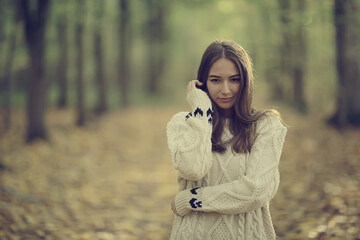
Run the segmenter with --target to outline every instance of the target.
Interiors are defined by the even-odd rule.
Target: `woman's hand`
[[[203,86],[203,83],[198,80],[194,80],[190,81],[187,87],[187,95],[194,89],[198,88],[199,87]]]
[[[171,208],[173,212],[175,215],[180,216],[178,212],[177,213],[175,205],[175,201],[174,199],[171,203]]]

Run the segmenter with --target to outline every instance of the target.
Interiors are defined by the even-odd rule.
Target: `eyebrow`
[[[212,77],[215,78],[222,78],[220,76],[214,75],[209,75],[208,78]],[[242,76],[240,74],[237,74],[230,76],[230,78],[238,77]]]

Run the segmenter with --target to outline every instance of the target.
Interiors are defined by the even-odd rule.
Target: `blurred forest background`
[[[171,168],[164,127],[173,114],[186,108],[185,95],[187,82],[195,78],[203,51],[214,39],[232,39],[247,49],[254,62],[255,74],[255,106],[259,108],[278,106],[290,128],[284,151],[281,172],[283,182],[273,202],[274,223],[280,239],[360,239],[359,173],[355,170],[360,168],[360,53],[360,0],[264,0],[13,0],[0,0],[0,239],[168,239],[173,218],[169,205],[176,192],[176,172]]]

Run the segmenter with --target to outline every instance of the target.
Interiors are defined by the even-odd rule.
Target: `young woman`
[[[186,240],[197,239],[247,239],[251,240],[260,239],[275,239],[275,234],[269,211],[269,202],[276,193],[279,183],[279,173],[278,166],[283,144],[287,129],[282,124],[278,113],[274,110],[256,111],[252,106],[253,84],[252,63],[246,51],[234,41],[214,41],[206,50],[203,56],[199,67],[197,80],[191,81],[187,87],[187,100],[192,110],[190,113],[181,112],[175,115],[167,125],[167,131],[168,143],[172,157],[173,166],[178,170],[179,191],[171,205],[172,210],[176,214],[172,231],[171,239],[182,239]]]

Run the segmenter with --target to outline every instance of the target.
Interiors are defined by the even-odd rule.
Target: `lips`
[[[231,98],[219,98],[220,101],[224,103],[225,103],[229,102],[233,100],[233,97],[229,97]]]

